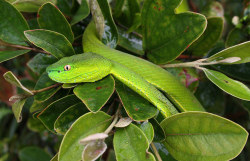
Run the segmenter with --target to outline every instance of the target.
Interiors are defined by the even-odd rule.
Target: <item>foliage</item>
[[[250,67],[250,7],[247,1],[193,0],[58,0],[51,1],[43,0],[0,0],[0,83],[0,127],[5,130],[0,130],[0,161],[15,160],[27,161],[32,160],[51,161],[101,160],[110,161],[137,160],[164,160],[168,161],[179,160],[188,161],[193,160],[220,161],[229,160],[244,161],[249,158],[250,148],[247,141],[249,128],[250,110],[250,80],[249,76]],[[174,104],[180,113],[164,118],[153,104],[125,84],[110,75],[98,81],[82,83],[58,83],[49,78],[45,68],[64,57],[83,53],[83,43],[82,38],[86,28],[92,22],[97,30],[96,36],[108,49],[112,48],[148,60],[169,72],[187,88],[179,92],[194,94],[207,112],[201,111],[187,111],[188,108],[178,109],[178,105]],[[150,73],[150,68],[135,68],[139,74],[141,70]],[[165,93],[166,97],[176,104],[179,100],[173,100],[169,94]],[[119,56],[117,63],[122,62],[123,58]],[[8,107],[12,106],[13,115]]]

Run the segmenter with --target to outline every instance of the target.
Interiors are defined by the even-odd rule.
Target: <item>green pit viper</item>
[[[158,66],[150,62],[135,56],[110,48],[104,44],[98,39],[94,23],[90,23],[86,29],[83,36],[83,49],[85,53],[63,58],[54,64],[50,65],[47,69],[48,74],[51,79],[57,82],[64,83],[70,83],[93,82],[100,80],[110,74],[146,99],[159,109],[160,112],[166,117],[178,113],[174,105],[181,111],[204,111],[203,107],[190,91],[185,88],[175,77],[165,70]],[[167,99],[165,96],[161,91],[165,92]]]

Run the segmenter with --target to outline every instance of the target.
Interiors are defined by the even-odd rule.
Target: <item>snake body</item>
[[[161,113],[166,117],[178,113],[173,104],[178,107],[180,111],[204,111],[201,105],[191,92],[186,89],[177,79],[165,70],[152,63],[145,60],[105,46],[98,38],[96,32],[94,24],[90,23],[86,29],[83,38],[83,48],[86,53],[63,58],[54,64],[48,67],[47,70],[50,78],[58,82],[65,83],[95,82],[110,74],[119,80],[146,99],[158,108]],[[169,101],[158,89],[162,90],[172,102]]]

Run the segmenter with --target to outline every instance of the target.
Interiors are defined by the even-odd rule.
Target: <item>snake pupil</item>
[[[68,71],[72,68],[71,67],[70,65],[66,65],[65,67],[64,65],[64,70],[67,71]]]

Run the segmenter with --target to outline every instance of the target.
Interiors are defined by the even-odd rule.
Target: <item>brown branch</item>
[[[9,44],[4,42],[0,42],[1,45],[15,48],[20,49],[30,50],[41,53],[49,54],[50,56],[50,53],[46,51],[35,48],[28,47],[20,45]]]
[[[37,90],[36,90],[31,91],[35,94],[38,93],[43,92],[56,87],[62,84],[60,83],[56,83],[58,84],[55,84],[51,86],[41,89]]]
[[[117,25],[126,30],[127,30],[129,29],[125,26],[117,22],[116,23]],[[142,35],[138,33],[133,31],[134,32],[130,32],[137,36],[141,38],[142,38]]]

